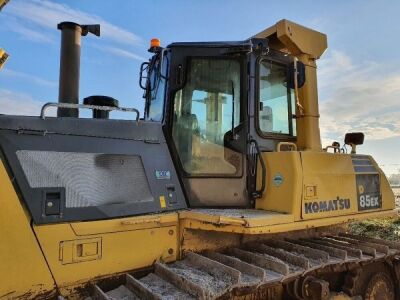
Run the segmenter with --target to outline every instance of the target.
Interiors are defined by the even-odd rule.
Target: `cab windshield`
[[[208,175],[212,174],[235,175],[241,175],[242,158],[241,154],[227,147],[232,136],[232,128],[237,127],[240,123],[241,110],[240,105],[240,63],[233,59],[192,58],[190,62],[185,87],[175,94],[174,103],[173,138],[182,166],[185,172],[192,175]]]

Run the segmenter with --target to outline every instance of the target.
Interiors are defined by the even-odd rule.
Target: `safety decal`
[[[171,177],[171,172],[167,170],[156,170],[155,173],[156,179],[170,179]]]
[[[281,173],[276,173],[274,177],[273,178],[273,182],[275,186],[279,186],[282,185],[282,184],[284,180],[284,178]]]
[[[162,208],[166,208],[166,201],[165,196],[161,196],[159,197],[160,203],[160,207]]]

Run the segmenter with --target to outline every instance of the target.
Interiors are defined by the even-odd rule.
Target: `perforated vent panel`
[[[33,188],[40,188],[65,187],[66,208],[98,206],[116,204],[125,204],[154,201],[153,200],[140,156],[90,153],[40,151],[20,150],[17,155],[29,184]]]

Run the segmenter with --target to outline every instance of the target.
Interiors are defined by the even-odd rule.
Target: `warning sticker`
[[[161,196],[159,197],[160,203],[161,208],[166,208],[166,200],[164,196]]]

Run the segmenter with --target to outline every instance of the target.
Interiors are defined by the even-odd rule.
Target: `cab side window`
[[[163,64],[161,69],[160,61],[156,62],[155,66],[151,72],[149,81],[150,87],[149,86],[150,91],[148,95],[149,99],[147,100],[149,104],[148,113],[148,119],[152,121],[161,121],[163,116],[165,98],[166,86],[166,77],[164,76],[167,72],[167,68],[168,60],[164,57],[162,64]]]
[[[258,128],[263,135],[295,135],[293,125],[292,109],[293,107],[293,95],[291,90],[287,85],[287,66],[264,60],[259,64],[259,87]]]

